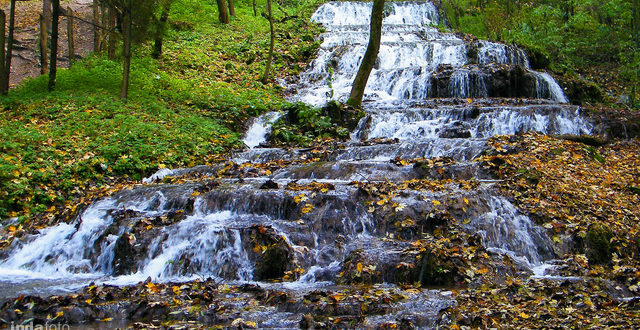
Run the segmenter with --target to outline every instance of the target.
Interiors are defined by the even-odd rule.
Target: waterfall
[[[265,142],[266,142],[267,135],[270,131],[271,125],[280,118],[282,114],[278,112],[269,112],[255,119],[253,123],[247,131],[243,140],[245,145],[250,148],[254,148]]]
[[[450,33],[441,33],[434,27],[439,21],[437,10],[431,2],[392,2],[386,4],[380,50],[376,64],[370,76],[365,93],[365,100],[422,100],[434,97],[489,97],[500,95],[502,91],[489,89],[488,82],[494,80],[497,87],[503,84],[504,76],[493,75],[489,70],[472,76],[465,67],[473,63],[481,70],[486,66],[498,64],[522,67],[526,71],[525,79],[529,79],[535,85],[533,97],[548,99],[563,103],[568,101],[553,78],[547,74],[533,71],[529,68],[529,61],[524,51],[516,47],[487,41],[470,43]],[[345,2],[332,2],[321,5],[311,19],[323,25],[327,31],[320,38],[322,42],[317,58],[301,76],[301,83],[291,90],[296,94],[291,99],[319,106],[332,99],[345,101],[368,42],[368,28],[371,3]],[[432,87],[432,81],[442,66],[447,66],[455,70],[449,79],[448,86],[438,92]],[[476,49],[475,54],[470,54],[469,49]]]
[[[465,194],[479,206],[469,213],[465,231],[481,235],[483,245],[493,253],[509,255],[524,267],[538,271],[554,256],[546,234],[488,183],[489,176],[474,159],[487,150],[488,137],[534,131],[550,134],[589,134],[595,126],[582,116],[580,107],[568,105],[562,90],[549,74],[532,71],[525,53],[517,47],[484,41],[469,42],[433,27],[441,21],[432,2],[391,2],[386,4],[381,49],[365,91],[365,116],[352,133],[352,140],[328,148],[288,149],[262,147],[272,123],[282,115],[273,112],[254,119],[243,140],[249,150],[233,155],[236,163],[159,171],[139,185],[96,201],[69,224],[59,224],[13,242],[0,264],[0,288],[9,288],[20,282],[28,286],[36,279],[51,281],[69,278],[121,285],[142,281],[149,277],[156,281],[182,281],[210,277],[235,283],[252,283],[263,280],[258,275],[267,247],[279,245],[276,255],[287,271],[301,271],[299,280],[283,284],[266,284],[297,292],[334,286],[345,260],[358,251],[371,259],[380,268],[393,273],[401,261],[402,251],[410,248],[410,240],[397,240],[389,231],[397,230],[392,212],[373,208],[379,200],[365,200],[369,193],[352,182],[400,184],[412,179],[455,180],[474,180],[479,187],[463,191],[451,184],[442,191],[417,192],[403,191],[388,201],[398,213],[405,206],[418,222],[439,204],[444,212],[456,213],[447,205],[453,195]],[[345,100],[367,44],[371,2],[332,2],[321,5],[311,19],[325,26],[317,56],[289,89],[291,101],[301,101],[313,105],[324,105],[329,99]],[[397,305],[403,318],[421,320],[417,325],[431,327],[434,315],[452,300],[426,290]],[[456,161],[433,170],[399,165],[390,159],[437,158]],[[203,178],[199,181],[160,183],[166,175]],[[386,317],[366,317],[367,324],[381,325]],[[298,323],[265,323],[260,327],[287,326]],[[326,185],[310,189],[295,186],[314,183]],[[514,85],[505,76],[518,76],[521,81]],[[428,230],[420,229],[412,239],[428,234]],[[383,276],[380,282],[394,282],[392,275]]]

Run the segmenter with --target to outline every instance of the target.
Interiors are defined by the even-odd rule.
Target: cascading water
[[[552,76],[530,70],[525,53],[516,47],[482,41],[471,43],[432,27],[440,23],[437,9],[431,2],[392,2],[387,4],[380,52],[366,89],[365,116],[344,146],[324,155],[323,162],[307,163],[268,171],[244,173],[242,177],[196,183],[144,185],[93,203],[74,223],[55,226],[14,244],[0,264],[0,288],[39,279],[88,278],[119,285],[147,279],[166,281],[210,277],[242,283],[271,278],[262,258],[270,253],[286,261],[286,270],[305,269],[298,281],[283,286],[292,290],[333,284],[344,260],[355,251],[367,251],[383,263],[397,262],[398,253],[410,245],[406,242],[390,243],[379,217],[361,202],[362,192],[349,181],[400,182],[421,177],[456,179],[488,179],[473,159],[484,150],[486,137],[530,131],[558,134],[588,134],[594,127],[580,116],[580,108],[561,104],[567,101]],[[291,100],[319,106],[331,99],[345,100],[366,46],[371,3],[359,2],[333,2],[322,5],[311,18],[326,28],[318,55],[293,86]],[[423,217],[439,201],[443,204],[456,195],[475,201],[478,209],[464,214],[470,218],[465,228],[479,234],[485,246],[496,253],[509,255],[527,267],[538,267],[554,255],[543,232],[504,198],[496,195],[487,183],[470,192],[451,187],[443,192],[404,194],[401,203]],[[263,143],[269,126],[279,115],[271,114],[256,120],[245,136],[245,144],[252,150],[236,155],[235,161],[258,163],[281,160],[304,160],[316,157],[307,151],[257,147]],[[403,315],[432,315],[420,325],[431,326],[434,311],[447,306],[449,299],[426,291],[412,303],[404,303]],[[389,163],[394,158],[448,157],[459,162],[435,173],[418,173],[415,169]],[[150,184],[166,177],[196,173],[204,177],[218,174],[222,166],[160,171],[144,181]],[[283,190],[289,184],[304,184],[314,181],[330,184],[332,188],[310,192]],[[382,324],[388,317],[367,318],[367,324]],[[506,97],[545,99],[514,102]],[[386,143],[367,143],[372,138],[386,138]],[[429,100],[434,97],[465,98],[461,100]],[[269,246],[280,246],[280,251],[266,252]],[[465,100],[496,96],[500,99]],[[266,241],[255,238],[268,233]]]

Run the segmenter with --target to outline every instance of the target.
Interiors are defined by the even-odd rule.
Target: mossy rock
[[[614,235],[612,231],[606,226],[599,224],[593,224],[589,226],[585,239],[586,245],[586,254],[590,264],[608,264],[611,260],[611,255],[613,251],[613,247],[611,241]]]

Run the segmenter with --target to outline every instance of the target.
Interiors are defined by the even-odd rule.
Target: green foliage
[[[218,25],[215,4],[194,0],[174,0],[169,18],[164,55],[158,60],[150,59],[151,45],[143,43],[133,50],[129,103],[122,103],[118,97],[122,73],[121,64],[98,55],[81,60],[73,68],[59,70],[56,92],[47,92],[47,76],[25,81],[0,101],[0,218],[30,215],[54,208],[62,208],[92,187],[104,185],[119,179],[138,180],[163,167],[184,167],[216,161],[221,154],[243,145],[239,140],[243,123],[250,117],[286,107],[288,103],[280,96],[281,88],[275,83],[263,84],[256,81],[264,68],[268,38],[268,25],[262,17],[254,17],[250,0],[236,3],[237,17],[228,25]],[[281,7],[292,17],[281,23],[285,15],[278,11],[275,71],[282,76],[293,74],[300,70],[319,45],[312,38],[318,28],[308,23],[314,3],[295,3]],[[308,120],[320,133],[332,124],[312,116]]]
[[[349,135],[349,130],[336,124],[329,116],[323,114],[322,109],[310,106],[303,103],[296,103],[285,108],[286,115],[274,123],[271,138],[272,142],[279,143],[307,145],[317,138],[331,138],[346,139]]]
[[[552,69],[558,72],[588,74],[595,67],[603,66],[603,71],[610,73],[612,66],[619,74],[618,83],[624,85],[628,94],[634,92],[633,87],[638,84],[638,72],[640,68],[640,52],[634,48],[632,24],[632,1],[622,0],[610,0],[598,1],[594,0],[578,1],[551,0],[534,2],[518,0],[442,0],[442,6],[447,20],[452,27],[462,32],[485,38],[516,44],[538,55],[549,59]],[[609,83],[611,79],[596,79],[601,84]]]

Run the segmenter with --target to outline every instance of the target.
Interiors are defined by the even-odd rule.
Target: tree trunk
[[[235,8],[233,0],[228,0],[228,2],[229,12],[230,16],[235,17],[236,15]]]
[[[100,48],[100,34],[99,27],[98,27],[100,22],[99,19],[99,5],[98,0],[93,0],[93,51],[95,52],[99,52]]]
[[[273,54],[275,38],[274,33],[273,18],[271,4],[271,0],[267,0],[267,5],[266,3],[268,17],[270,26],[270,47],[264,75],[262,79],[262,83],[266,84],[268,82],[271,63],[273,59]]]
[[[50,64],[48,88],[49,91],[53,91],[55,89],[57,69],[57,61],[58,39],[58,28],[60,12],[60,0],[52,0],[52,18],[51,41]]]
[[[72,9],[69,6],[67,9],[67,30],[68,48],[69,68],[74,64],[75,60],[74,27],[73,17],[74,13]]]
[[[116,43],[116,35],[115,31],[116,19],[115,10],[111,5],[108,9],[109,18],[108,27],[109,34],[108,49],[108,58],[112,60],[115,59]]]
[[[128,0],[128,5],[123,12],[123,76],[121,88],[121,92],[120,97],[126,103],[128,96],[129,81],[130,71],[131,53],[132,25],[131,0]]]
[[[48,26],[47,20],[44,15],[40,15],[40,52],[41,68],[40,73],[43,75],[47,73],[48,67],[48,48],[47,44],[48,36]]]
[[[230,20],[229,18],[229,14],[225,0],[216,0],[217,5],[219,14],[219,19],[220,23],[227,24],[229,24]]]
[[[364,56],[354,81],[347,103],[348,104],[355,107],[360,107],[363,99],[365,89],[371,70],[372,70],[376,60],[380,46],[384,4],[384,0],[374,0],[372,10],[369,42]]]
[[[634,51],[635,56],[633,56],[632,61],[632,66],[635,66],[635,80],[632,85],[632,96],[631,98],[632,104],[635,108],[637,102],[638,84],[640,84],[640,60],[637,59],[638,55],[640,52],[640,36],[639,32],[640,28],[640,0],[633,0],[632,17],[633,32],[633,36],[635,44]]]
[[[12,53],[14,40],[15,14],[16,0],[11,0],[10,5],[9,22],[8,31],[6,51],[5,68],[3,85],[1,88],[2,94],[6,95],[8,93],[10,77],[11,67]]]
[[[163,39],[166,29],[166,23],[168,19],[170,7],[171,3],[167,1],[163,5],[161,16],[159,20],[154,42],[154,48],[152,54],[152,58],[158,59],[162,55]]]
[[[52,12],[51,11],[52,5],[51,0],[43,0],[43,12],[42,14],[46,24],[47,29],[48,31],[51,25],[51,16]]]
[[[254,17],[257,17],[256,0],[253,0],[252,2]]]
[[[108,22],[109,16],[108,18],[107,6],[104,2],[100,6],[100,17],[101,21],[100,38],[100,51],[106,51],[108,47],[108,37],[109,31],[107,30]]]
[[[5,70],[5,60],[4,62],[5,54],[5,32],[6,16],[4,11],[0,8],[0,90],[3,90],[3,86],[5,85],[4,81],[6,77]]]

